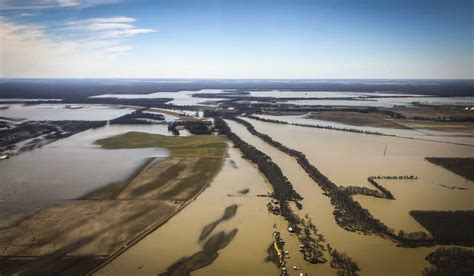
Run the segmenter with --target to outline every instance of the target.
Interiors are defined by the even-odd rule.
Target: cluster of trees
[[[414,180],[418,179],[418,177],[414,175],[409,175],[411,176],[406,175],[396,176],[383,176],[377,175],[379,176],[371,176],[368,178],[375,179],[397,179],[410,180]]]
[[[378,189],[384,196],[384,198],[392,200],[395,200],[395,198],[391,192],[387,189],[375,181],[373,178],[369,177],[368,180],[369,184],[370,183]]]
[[[418,115],[410,116],[406,116],[400,113],[391,111],[384,111],[384,114],[388,115],[393,118],[400,119],[407,119],[423,121],[428,121],[449,122],[473,122],[474,120],[474,116],[457,116],[453,115],[435,116],[422,116]]]
[[[328,261],[324,257],[325,248],[323,244],[325,240],[323,235],[318,233],[316,227],[309,218],[306,222],[303,218],[301,222],[303,229],[302,233],[299,236],[299,240],[301,244],[300,249],[303,253],[305,260],[311,263],[325,263]],[[316,237],[316,240],[313,236],[313,233]]]
[[[447,244],[456,244],[470,246],[474,245],[474,211],[470,210],[442,211],[434,211],[425,210],[421,211],[410,211],[410,215],[413,217],[431,233],[438,243]]]
[[[433,266],[426,268],[422,271],[422,276],[433,276],[450,275],[454,276],[469,275],[473,275],[474,271],[474,250],[458,247],[442,247],[427,255],[425,259]]]
[[[0,132],[0,151],[13,150],[16,148],[16,144],[23,141],[33,139],[29,144],[24,145],[16,152],[17,154],[24,151],[39,147],[52,142],[58,139],[64,138],[91,128],[97,128],[106,125],[107,121],[27,121],[12,128],[7,129]],[[42,138],[40,139],[34,139],[32,138]]]
[[[380,198],[386,198],[380,191],[372,189],[366,187],[354,186],[341,186],[340,189],[344,189],[344,190],[352,195],[362,195],[375,197]]]
[[[303,127],[307,127],[325,129],[335,130],[349,132],[367,134],[375,135],[390,136],[394,136],[396,135],[383,134],[385,133],[371,131],[361,130],[349,128],[342,128],[330,126],[326,126],[307,124],[295,123],[291,123],[283,121],[270,119],[263,118],[256,116],[252,115],[248,115],[247,117],[253,119],[272,123],[285,124]]]
[[[351,257],[349,257],[346,253],[340,252],[333,248],[328,243],[327,248],[329,253],[331,257],[330,266],[336,269],[342,270],[337,272],[337,276],[338,275],[357,276],[360,269],[355,261],[353,261]]]
[[[146,109],[141,109],[114,119],[110,120],[110,124],[149,124],[164,123],[165,118],[163,114],[156,113],[144,112],[142,112],[148,108],[144,108]]]
[[[168,130],[174,134],[175,135],[179,135],[179,131],[177,127],[182,126],[186,129],[191,133],[197,135],[205,135],[212,134],[213,130],[211,121],[191,120],[187,120],[189,121],[174,121],[169,123],[168,126]]]

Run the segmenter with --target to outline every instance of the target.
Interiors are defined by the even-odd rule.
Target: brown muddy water
[[[232,130],[247,142],[253,145],[270,156],[280,167],[292,183],[296,191],[304,197],[302,209],[299,216],[308,213],[313,222],[331,245],[339,251],[345,252],[356,261],[361,269],[361,275],[420,275],[420,271],[429,264],[423,258],[436,248],[399,248],[391,241],[375,236],[362,235],[344,230],[337,225],[332,214],[333,208],[327,197],[323,195],[319,187],[307,175],[294,159],[264,142],[257,137],[250,134],[242,125],[229,121]],[[274,139],[294,148],[305,152],[311,162],[337,184],[349,183],[345,185],[363,185],[368,175],[388,173],[397,174],[404,172],[412,172],[420,177],[419,182],[426,181],[426,174],[418,171],[409,161],[423,159],[416,144],[411,148],[394,150],[393,155],[396,159],[400,158],[398,165],[399,170],[379,170],[386,167],[375,166],[381,161],[374,156],[367,155],[375,145],[373,141],[366,141],[360,144],[354,142],[369,137],[369,139],[387,139],[383,137],[337,132],[333,135],[330,131],[290,126],[284,126],[250,120],[254,124],[257,130],[270,135]],[[385,222],[390,214],[382,216],[386,209],[394,208],[396,214],[401,213],[397,216],[407,221],[411,218],[405,214],[396,201],[382,200],[381,204],[386,203],[381,210],[374,211],[375,216]],[[432,155],[441,156],[450,152],[451,156],[457,154],[467,155],[466,149],[449,149],[439,152],[436,145],[429,144],[427,148],[436,148]],[[472,184],[466,182],[448,172],[438,172],[441,168],[429,167],[432,171],[460,181],[460,185]],[[319,271],[320,265],[311,265],[306,269],[311,275],[326,274]],[[430,187],[434,186],[432,177],[424,184],[411,184]],[[404,229],[411,228],[395,219],[396,225]],[[439,205],[434,201],[430,207],[434,208]],[[363,206],[374,212],[370,207],[361,202]],[[405,198],[400,194],[394,193],[396,197]],[[413,202],[416,203],[416,197],[411,197]],[[347,162],[344,158],[349,158],[352,162]],[[336,139],[342,136],[346,139]],[[389,141],[383,140],[383,145]],[[388,221],[389,226],[394,226]],[[453,202],[452,206],[458,203]],[[441,148],[447,146],[443,144]],[[407,159],[402,158],[407,155]],[[349,181],[353,179],[359,181]]]
[[[266,194],[271,191],[271,187],[252,164],[242,158],[239,150],[229,147],[228,156],[222,170],[215,178],[207,189],[185,208],[158,229],[128,250],[97,273],[97,275],[156,275],[165,271],[169,266],[183,257],[191,255],[201,250],[202,243],[198,242],[203,227],[221,217],[226,207],[234,204],[238,205],[237,213],[234,217],[219,224],[210,235],[223,230],[228,231],[234,228],[238,228],[238,233],[228,246],[218,252],[219,256],[211,265],[193,272],[193,275],[275,275],[279,272],[273,264],[264,262],[267,248],[272,241],[273,224],[281,219],[268,213],[266,206],[269,199],[265,197],[256,197],[260,194]],[[228,196],[229,194],[236,195],[240,191],[247,188],[251,191],[247,194],[239,196]]]
[[[425,230],[407,213],[411,210],[474,210],[474,183],[466,179],[427,161],[423,158],[432,156],[441,157],[474,157],[474,147],[382,136],[367,135],[329,130],[300,127],[285,125],[278,125],[252,120],[248,120],[255,126],[257,130],[270,135],[274,139],[294,149],[304,152],[310,161],[334,182],[338,185],[349,186],[365,186],[373,188],[367,181],[367,176],[387,175],[391,176],[408,175],[416,175],[418,180],[380,180],[380,183],[390,190],[397,199],[392,201],[364,196],[355,197],[361,204],[390,227],[397,230],[414,231]],[[448,189],[440,185],[463,187],[468,190]]]

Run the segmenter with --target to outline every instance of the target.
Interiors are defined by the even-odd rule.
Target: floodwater
[[[105,150],[93,144],[95,140],[131,131],[142,131],[160,134],[168,134],[167,126],[163,125],[144,126],[134,125],[108,125],[103,127],[82,132],[31,151],[25,152],[19,155],[13,156],[9,159],[0,161],[0,174],[2,178],[0,188],[0,227],[8,225],[25,215],[37,209],[62,200],[74,199],[102,186],[125,179],[143,164],[150,157],[156,157],[160,159],[168,158],[168,151],[164,149],[149,148],[137,149]]]
[[[389,227],[411,231],[423,230],[419,224],[408,215],[409,210],[445,210],[454,209],[459,210],[474,209],[474,187],[472,182],[425,160],[424,157],[474,157],[474,147],[383,136],[368,135],[321,129],[282,125],[276,128],[274,124],[252,120],[248,120],[259,130],[291,148],[304,152],[311,163],[338,185],[347,186],[364,186],[373,188],[367,181],[367,176],[388,175],[416,175],[419,180],[384,180],[380,182],[393,193],[396,199],[392,201],[362,196],[355,197],[378,218],[382,219]],[[440,185],[464,187],[469,190],[448,189]]]
[[[309,118],[308,114],[298,115],[274,115],[258,114],[254,116],[266,119],[282,121],[292,124],[300,124],[320,126],[347,129],[354,129],[362,131],[377,132],[389,135],[396,135],[396,136],[430,140],[435,141],[440,141],[452,143],[456,143],[474,145],[474,134],[472,130],[468,132],[443,131],[439,131],[423,129],[399,129],[378,127],[362,126],[349,125],[347,124],[337,122],[322,120],[314,118]]]
[[[432,105],[451,105],[470,106],[474,105],[474,97],[405,97],[395,98],[387,97],[385,98],[377,98],[363,99],[363,98],[351,100],[293,100],[282,102],[287,104],[304,105],[337,106],[360,106],[383,107],[406,106],[413,106],[413,103],[418,103]]]
[[[6,109],[0,109],[0,117],[15,118],[19,119],[34,120],[86,120],[93,121],[110,120],[134,111],[134,109],[130,108],[115,107],[102,105],[91,105],[75,104],[71,105],[61,104],[38,104],[32,105],[12,104]]]
[[[346,98],[351,97],[356,98],[356,97],[379,96],[377,97],[404,96],[410,97],[415,96],[420,96],[422,95],[396,93],[366,92],[334,91],[288,91],[273,90],[269,91],[251,91],[249,96],[256,97],[264,97],[287,98],[307,98],[311,97],[324,98]]]
[[[158,92],[147,94],[106,94],[95,96],[90,97],[93,98],[108,98],[131,99],[145,99],[168,98],[174,99],[167,103],[175,105],[208,105],[206,102],[210,100],[214,101],[219,100],[225,100],[218,98],[205,98],[193,97],[192,95],[196,94],[205,93],[217,93],[222,92],[222,90],[204,89],[205,90],[193,91],[189,91],[167,92]]]
[[[238,205],[237,213],[233,218],[218,225],[211,234],[223,230],[228,231],[234,228],[238,229],[237,235],[226,248],[219,251],[219,257],[209,266],[193,272],[194,275],[275,275],[279,272],[273,264],[264,262],[266,255],[266,250],[272,241],[273,224],[280,221],[280,217],[272,215],[265,209],[269,198],[256,196],[260,194],[266,194],[271,191],[271,187],[259,173],[257,168],[241,157],[241,153],[237,149],[229,148],[228,155],[222,170],[205,190],[192,202],[165,224],[139,242],[96,274],[101,275],[137,275],[155,275],[165,271],[169,266],[183,257],[191,255],[201,250],[201,244],[197,241],[203,227],[221,217],[226,207],[234,204]],[[228,196],[246,188],[251,189],[247,195],[239,196]]]
[[[339,251],[346,252],[352,259],[356,261],[361,269],[360,275],[419,275],[421,270],[429,264],[424,260],[425,256],[436,249],[436,247],[426,248],[399,248],[391,241],[373,235],[369,236],[346,231],[337,225],[332,213],[333,209],[328,197],[324,196],[320,188],[305,172],[297,163],[295,159],[267,144],[257,137],[250,134],[242,125],[229,121],[230,128],[243,139],[267,154],[277,163],[293,185],[296,191],[303,196],[303,209],[298,212],[302,217],[307,212],[321,234],[323,234],[332,247]],[[324,151],[324,145],[316,146],[321,138],[317,138],[320,133],[304,133],[307,135],[299,135],[299,130],[304,128],[294,126],[290,127],[282,126],[277,127],[268,123],[258,122],[249,120],[256,125],[256,129],[268,134],[273,138],[291,147],[302,150],[294,144],[304,144],[305,152],[316,167],[320,167],[320,163],[314,162],[314,158],[310,157],[309,152],[320,153],[319,149]],[[331,162],[331,160],[324,160],[332,166],[336,167],[339,175],[352,174],[356,170],[344,163]],[[308,265],[304,268],[312,275],[329,275],[321,272],[321,265]],[[340,184],[339,179],[334,179],[333,175],[329,174],[325,168],[321,168],[322,172],[329,176],[336,184]],[[361,155],[358,160],[359,164],[366,164],[365,159],[360,161]],[[338,154],[337,159],[342,161],[343,157]],[[310,148],[307,147],[310,141],[314,142]],[[296,253],[292,258],[301,256]],[[337,135],[346,135],[337,131]],[[360,184],[352,182],[353,185]]]

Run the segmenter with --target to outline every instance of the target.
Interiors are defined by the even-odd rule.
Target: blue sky
[[[474,78],[474,50],[473,39],[474,1],[370,0],[324,0],[320,1],[276,0],[271,1],[251,0],[194,0],[139,1],[99,0],[50,0],[22,1],[0,0],[0,76],[5,77],[134,77],[177,78],[469,78]]]

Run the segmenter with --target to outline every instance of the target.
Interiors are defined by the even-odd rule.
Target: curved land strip
[[[331,204],[335,207],[334,214],[337,224],[348,231],[360,232],[366,234],[375,234],[385,238],[388,238],[402,246],[412,247],[423,246],[428,246],[436,244],[459,244],[457,240],[441,240],[431,237],[425,232],[412,232],[408,233],[401,231],[396,234],[393,229],[389,228],[381,221],[373,217],[371,213],[352,198],[351,194],[340,188],[330,180],[308,161],[305,155],[298,151],[289,148],[273,139],[267,135],[259,132],[248,122],[242,119],[233,117],[227,118],[233,120],[245,126],[250,133],[258,137],[267,143],[295,158],[300,165],[308,174],[321,188],[331,200]]]
[[[474,182],[474,158],[453,158],[431,157],[426,157],[425,159],[430,162],[454,173],[469,180]]]
[[[5,229],[0,229],[0,274],[76,274],[83,275],[104,265],[122,253],[128,248],[159,227],[184,207],[203,191],[218,172],[222,166],[227,146],[222,136],[205,136],[173,137],[136,132],[129,133],[100,140],[97,143],[108,149],[153,147],[168,148],[172,158],[161,162],[148,161],[131,181],[126,181],[113,184],[92,192],[78,200],[74,200],[46,208],[13,226]]]

